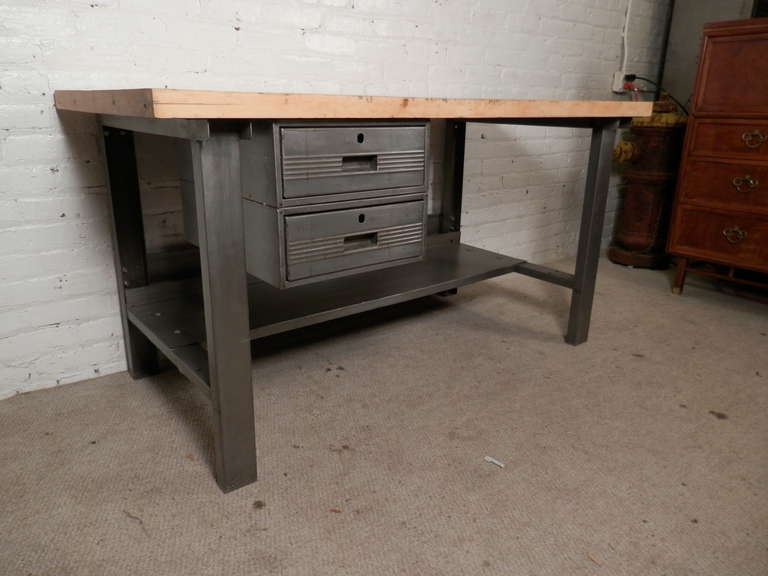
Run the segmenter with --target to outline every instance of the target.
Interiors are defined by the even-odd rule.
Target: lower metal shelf
[[[465,245],[445,245],[429,249],[423,261],[324,282],[280,290],[254,278],[249,278],[248,293],[249,298],[251,339],[256,339],[382,307],[423,297],[515,271],[524,264],[522,260]],[[208,374],[202,292],[199,279],[192,279],[158,283],[126,290],[129,318],[188,378],[207,386]]]

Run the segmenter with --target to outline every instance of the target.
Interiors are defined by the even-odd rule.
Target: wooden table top
[[[448,118],[463,119],[588,118],[618,118],[651,116],[652,102],[608,101],[564,101],[418,98],[337,95],[288,94],[160,89],[126,89],[122,90],[91,90],[77,91],[57,90],[54,94],[56,109],[88,113],[151,118],[210,119],[244,118],[251,119],[349,119],[354,118],[377,119]]]

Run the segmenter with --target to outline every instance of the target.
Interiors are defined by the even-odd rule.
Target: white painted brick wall
[[[102,172],[94,123],[86,117],[58,117],[52,106],[52,90],[147,87],[313,92],[417,96],[570,99],[610,99],[610,80],[621,58],[621,29],[626,0],[0,0],[0,397],[124,369]],[[588,136],[580,131],[471,125],[466,170],[464,239],[522,257],[545,261],[574,253]],[[158,145],[139,137],[140,174],[151,250],[180,240],[177,186]],[[631,27],[630,70],[654,75],[668,0],[634,0]]]

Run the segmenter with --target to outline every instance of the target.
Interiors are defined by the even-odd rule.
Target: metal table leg
[[[439,229],[441,233],[456,233],[460,232],[465,157],[467,125],[465,121],[457,120],[447,120],[445,124],[445,134],[443,156],[443,188],[441,202],[441,220]]]
[[[587,341],[598,265],[608,189],[613,145],[618,122],[613,120],[593,128],[590,153],[578,246],[577,258],[571,302],[568,330],[565,340],[574,346]]]
[[[223,491],[230,491],[256,480],[256,459],[249,326],[249,317],[240,185],[239,143],[237,134],[216,134],[209,139],[190,141],[197,215],[198,238],[200,251],[204,308],[213,424],[216,480]]]
[[[103,128],[105,163],[108,175],[109,204],[112,222],[112,237],[118,293],[122,321],[128,371],[133,378],[139,378],[156,372],[158,367],[158,355],[155,346],[128,320],[125,289],[147,285],[148,280],[143,223],[133,133],[111,128]]]

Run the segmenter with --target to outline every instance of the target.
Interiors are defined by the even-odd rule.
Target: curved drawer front
[[[682,201],[717,207],[768,213],[768,166],[739,163],[696,160],[690,159],[686,165],[681,183]]]
[[[296,198],[375,190],[418,192],[426,190],[426,126],[422,124],[414,126],[342,126],[320,127],[281,127],[282,186],[284,198]]]
[[[742,213],[709,210],[688,206],[681,206],[678,211],[671,246],[671,251],[740,267],[761,268],[768,266],[768,218]]]
[[[690,154],[697,156],[710,156],[727,157],[752,161],[768,161],[768,123],[755,121],[743,120],[735,122],[708,120],[695,120],[692,127],[693,132],[690,150]]]
[[[382,265],[386,263],[399,264],[402,260],[422,257],[424,250],[424,200],[291,216],[284,218],[286,246],[286,279],[292,281],[375,265]]]

